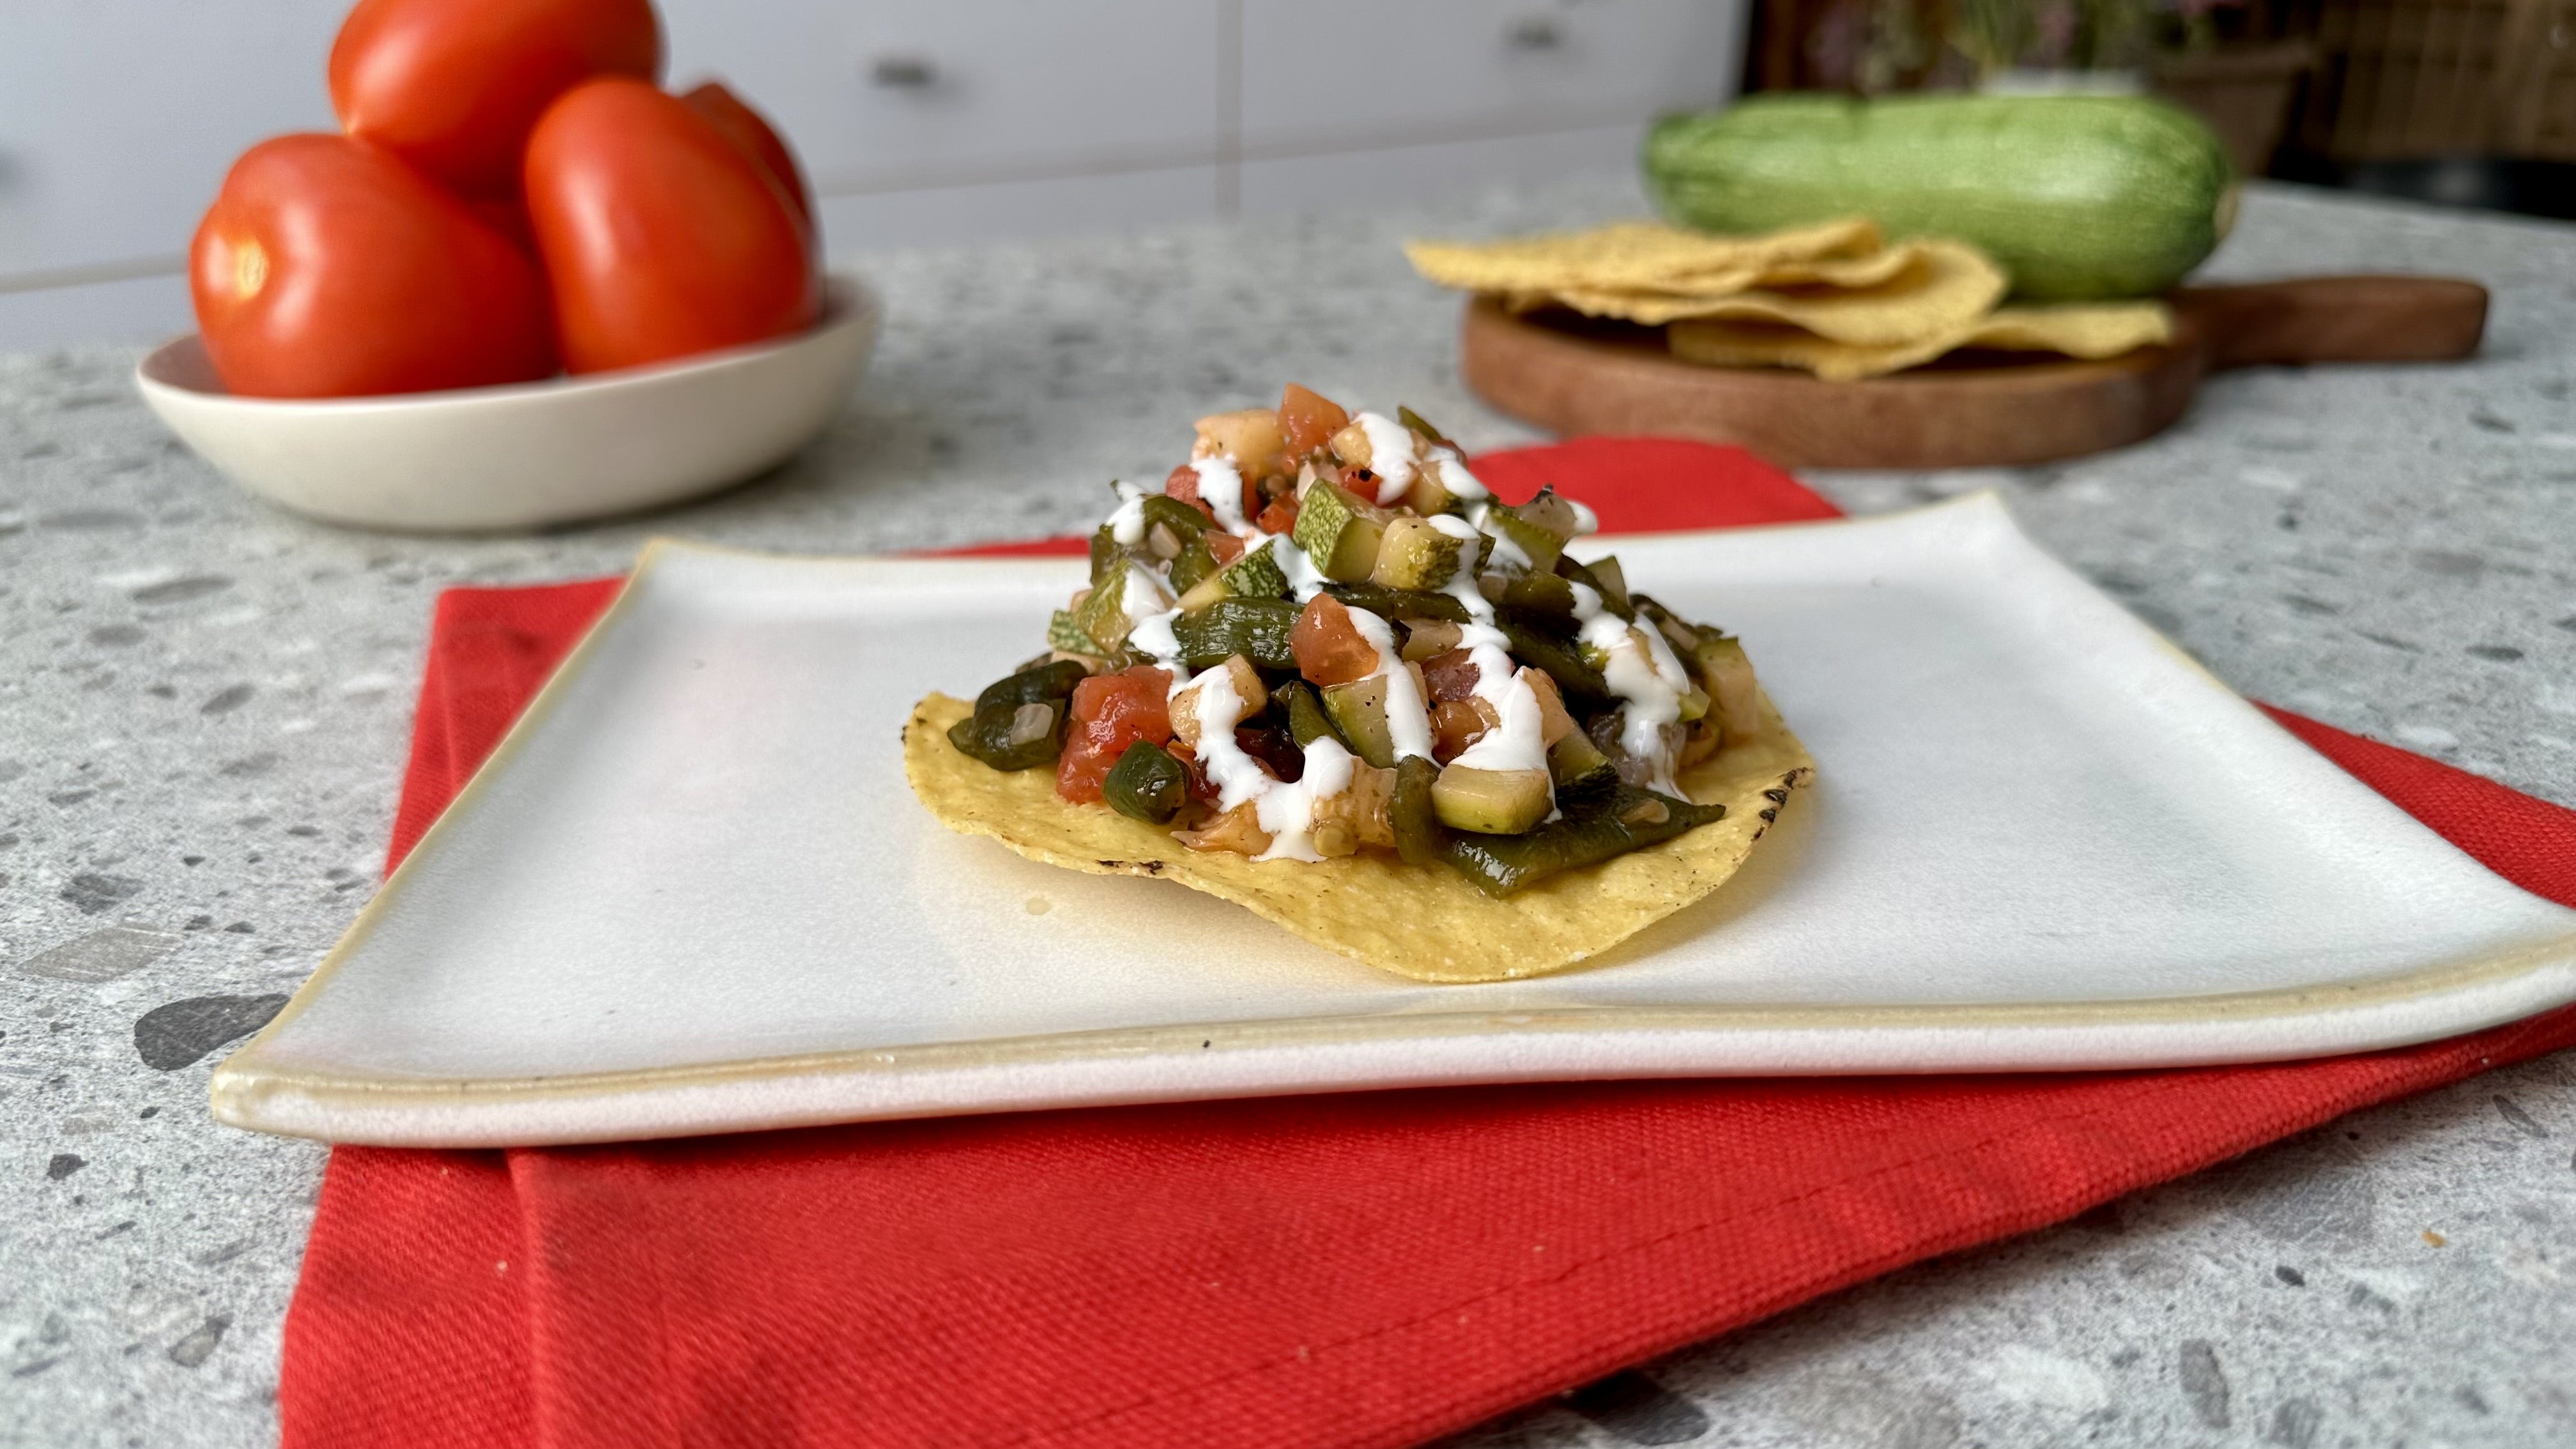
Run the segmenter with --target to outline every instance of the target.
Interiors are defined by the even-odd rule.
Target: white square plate
[[[908,793],[897,743],[909,706],[932,688],[967,697],[1028,653],[1044,618],[1083,578],[1080,561],[800,560],[658,544],[613,608],[281,1016],[214,1075],[215,1114],[236,1126],[360,1143],[482,1145],[612,1140],[888,1117],[1446,1083],[1624,1076],[2112,1068],[2296,1057],[2393,1045],[2474,1029],[2576,998],[2576,915],[2503,882],[2294,739],[2027,540],[1991,496],[1874,520],[1616,540],[1629,577],[1683,612],[1739,631],[1777,704],[1819,763],[1742,873],[1717,894],[1573,972],[1524,982],[1433,987],[1370,971],[1175,883],[1062,872],[940,828]]]

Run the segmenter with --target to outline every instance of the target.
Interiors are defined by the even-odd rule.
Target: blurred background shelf
[[[2576,0],[1758,0],[1752,20],[1745,90],[1828,89],[1875,92],[1974,85],[1982,78],[1972,53],[2001,33],[2013,65],[2071,67],[2074,84],[2101,84],[2100,65],[2200,112],[2226,140],[2242,172],[2429,202],[2561,217],[2576,215]]]

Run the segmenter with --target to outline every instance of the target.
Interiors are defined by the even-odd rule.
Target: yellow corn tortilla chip
[[[2004,308],[1938,335],[1903,343],[1864,345],[1822,337],[1800,328],[1773,323],[1704,319],[1675,321],[1667,329],[1668,346],[1682,360],[1713,366],[1773,366],[1803,369],[1827,381],[1848,381],[1884,375],[1921,364],[1965,347],[2054,352],[2082,359],[2101,359],[2172,340],[2172,314],[2159,302]]]
[[[1588,315],[1616,317],[1649,326],[1703,317],[1787,324],[1832,341],[1867,347],[1898,346],[1943,336],[1989,313],[2009,288],[2006,273],[1974,248],[1955,242],[1929,240],[1917,243],[1909,266],[1876,285],[1857,287],[1816,286],[1745,290],[1723,296],[1693,296],[1643,291],[1561,287],[1551,293],[1558,301]]]
[[[1775,261],[1732,271],[1672,279],[1656,288],[1567,288],[1565,293],[1583,296],[1586,303],[1577,310],[1656,326],[1676,315],[1697,315],[1697,307],[1677,308],[1672,304],[1726,298],[1758,288],[1822,287],[1865,288],[1882,286],[1925,264],[1925,244],[1914,240],[1864,256]],[[1558,291],[1530,290],[1501,293],[1508,310],[1522,312],[1564,304]],[[1641,310],[1655,313],[1650,317],[1637,315]]]
[[[2168,344],[2173,336],[2172,313],[2162,302],[2141,302],[2000,308],[1978,325],[1969,342],[1960,345],[2004,350],[2057,352],[2075,358],[2094,359],[2116,356],[2144,346]]]
[[[1098,806],[1070,804],[1055,795],[1053,770],[997,771],[958,751],[945,736],[950,725],[972,713],[971,703],[934,693],[917,704],[902,734],[907,777],[916,796],[945,827],[992,837],[1024,857],[1088,873],[1157,876],[1235,903],[1319,946],[1398,975],[1433,983],[1519,979],[1559,970],[1598,953],[1712,892],[1737,870],[1792,792],[1812,774],[1812,760],[1764,698],[1761,733],[1682,773],[1681,784],[1693,801],[1726,805],[1723,819],[1594,867],[1563,873],[1501,900],[1489,897],[1445,865],[1412,866],[1375,852],[1317,862],[1257,862],[1235,853],[1190,851],[1163,829]]]
[[[1880,235],[1873,222],[1856,218],[1757,236],[1717,236],[1650,222],[1621,223],[1585,231],[1472,243],[1417,241],[1405,243],[1406,255],[1420,275],[1437,284],[1464,290],[1507,294],[1546,291],[1561,287],[1698,289],[1708,285],[1731,291],[1754,283],[1766,268],[1779,263],[1867,257],[1880,250]]]

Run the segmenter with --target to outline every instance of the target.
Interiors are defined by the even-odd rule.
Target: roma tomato
[[[236,162],[192,241],[190,273],[195,310],[210,360],[230,392],[270,397],[329,397],[412,392],[533,380],[552,373],[554,361],[544,285],[532,260],[462,202],[385,151],[340,136],[306,134],[277,137],[253,147]]]
[[[481,195],[505,194],[516,185],[525,140],[545,107],[571,86],[600,74],[655,79],[661,64],[661,36],[650,0],[358,0],[334,41],[327,71],[333,107],[348,135],[386,147],[458,190]]]
[[[525,158],[524,193],[542,261],[553,290],[558,342],[568,370],[578,373],[642,365],[791,334],[805,329],[816,316],[818,296],[805,229],[765,170],[692,107],[639,81],[601,78],[571,89],[540,118]]]
[[[681,95],[682,101],[710,122],[734,144],[755,158],[775,181],[811,237],[813,207],[809,187],[792,150],[760,114],[720,83],[709,81]]]

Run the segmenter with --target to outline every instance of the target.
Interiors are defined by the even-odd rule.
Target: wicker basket
[[[2298,151],[2344,163],[2481,153],[2576,162],[2576,0],[2325,0],[2316,17],[2318,64],[2293,135]]]

